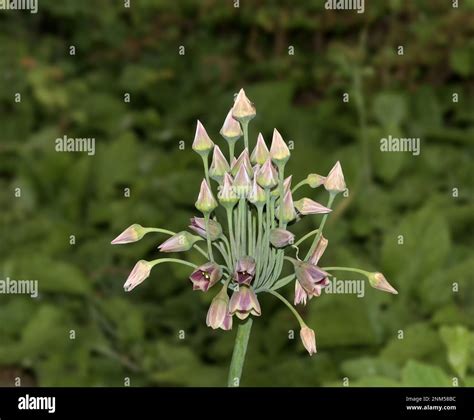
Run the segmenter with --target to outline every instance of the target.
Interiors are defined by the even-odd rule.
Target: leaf
[[[474,341],[473,336],[464,326],[456,326],[454,327],[442,327],[440,330],[440,336],[448,350],[448,360],[451,366],[461,378],[464,378],[466,373]]]
[[[400,126],[406,115],[407,108],[405,96],[403,94],[390,92],[383,92],[376,95],[373,105],[373,112],[378,121],[384,128]]]
[[[402,385],[409,387],[448,387],[452,386],[452,382],[446,373],[439,367],[410,360],[405,366],[402,371]]]

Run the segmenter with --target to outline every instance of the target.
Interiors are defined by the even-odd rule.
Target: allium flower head
[[[335,193],[339,193],[345,191],[346,187],[344,177],[341,166],[339,160],[333,167],[326,178],[324,182],[324,186],[327,191]]]
[[[236,264],[234,277],[237,283],[241,285],[245,284],[246,285],[250,285],[255,276],[256,268],[256,263],[254,257],[246,256],[239,259]]]
[[[230,109],[226,117],[223,125],[220,131],[220,133],[226,140],[230,142],[234,142],[238,140],[243,134],[239,123],[232,115],[232,109]]]
[[[217,329],[220,328],[224,330],[230,330],[232,327],[232,317],[229,313],[229,298],[227,294],[227,286],[224,286],[221,290],[213,299],[208,311],[206,319],[206,324],[213,329]]]
[[[232,109],[232,117],[241,122],[249,121],[255,117],[256,113],[255,107],[246,95],[244,90],[242,88],[238,94],[235,100],[234,105]]]
[[[271,158],[274,163],[278,165],[281,164],[285,164],[289,160],[290,156],[290,152],[288,147],[284,141],[281,135],[276,128],[274,129],[270,151]]]
[[[261,133],[259,133],[256,145],[251,155],[250,159],[253,164],[256,164],[263,165],[266,161],[270,155],[270,153],[266,145],[263,137]]]
[[[316,353],[317,352],[316,347],[316,345],[315,334],[313,330],[306,326],[303,326],[300,331],[300,336],[303,344],[310,356]]]
[[[206,180],[204,179],[201,184],[200,192],[197,200],[195,204],[195,207],[204,214],[212,212],[218,205]]]
[[[330,213],[332,210],[311,199],[307,198],[303,198],[295,202],[294,204],[299,213],[303,215],[318,214],[323,214]]]
[[[110,243],[113,244],[124,244],[136,242],[143,238],[143,236],[148,232],[141,225],[137,224],[133,224],[125,230]]]
[[[126,292],[130,292],[132,290],[146,279],[149,277],[151,270],[153,266],[150,262],[143,260],[139,260],[136,264],[127,279],[123,287]]]
[[[177,233],[164,242],[158,247],[161,252],[169,253],[174,252],[181,252],[190,250],[197,241],[202,240],[201,238],[191,234],[186,231],[182,231]]]
[[[205,292],[214,285],[220,280],[222,276],[222,271],[218,264],[212,262],[208,262],[196,268],[191,274],[189,278],[193,284],[193,290],[200,290]]]
[[[256,295],[252,288],[245,286],[240,286],[238,290],[233,292],[232,296],[230,300],[229,307],[230,312],[233,316],[234,314],[240,319],[245,319],[251,314],[255,316],[261,316],[261,309]]]
[[[205,219],[197,217],[190,218],[190,223],[189,228],[204,238],[207,238]],[[223,232],[222,227],[219,223],[214,220],[209,220],[208,223],[209,233],[211,241],[215,241],[221,237]]]
[[[214,144],[208,135],[207,132],[201,122],[198,119],[197,123],[194,140],[192,146],[193,150],[200,154],[207,155],[211,151],[214,146]]]

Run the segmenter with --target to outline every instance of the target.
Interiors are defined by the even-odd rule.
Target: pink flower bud
[[[256,113],[255,107],[247,97],[244,90],[241,89],[238,94],[235,100],[234,105],[232,109],[232,117],[241,122],[249,121],[255,117]]]
[[[316,247],[314,252],[310,258],[309,257],[309,262],[314,265],[317,265],[326,248],[328,244],[328,240],[323,236],[322,235]]]
[[[307,198],[303,198],[295,202],[294,204],[299,213],[303,215],[318,214],[323,214],[330,213],[332,210],[311,199]]]
[[[190,219],[190,224],[189,228],[195,232],[203,238],[207,238],[205,218],[194,217]],[[217,221],[213,220],[209,220],[208,223],[209,230],[209,234],[211,241],[214,241],[221,237],[222,233],[222,226]]]
[[[227,286],[224,286],[221,290],[213,299],[208,311],[206,319],[206,324],[213,329],[221,328],[226,330],[231,328],[229,328],[229,318],[231,324],[232,318],[229,313],[229,298],[227,294]]]
[[[310,355],[317,353],[316,346],[315,334],[313,330],[306,326],[303,326],[300,331],[300,334],[301,340],[304,346]]]
[[[285,247],[294,243],[294,234],[285,229],[279,228],[275,228],[270,231],[269,240],[272,245],[277,248],[281,248]]]
[[[294,206],[292,195],[291,191],[287,191],[284,196],[283,202],[277,210],[276,214],[279,219],[280,220],[285,223],[288,223],[292,221],[296,218],[296,212]]]
[[[123,287],[126,292],[130,292],[132,290],[146,279],[149,277],[151,270],[153,266],[150,262],[143,260],[139,260],[136,264],[127,279]]]
[[[216,145],[213,151],[213,157],[211,165],[209,170],[209,174],[211,178],[220,183],[222,181],[224,174],[230,171],[230,167],[227,161],[220,148]]]
[[[232,113],[232,109],[230,109],[227,115],[223,125],[219,133],[229,142],[235,142],[243,135],[240,124],[237,120],[233,118]]]
[[[394,294],[398,294],[398,291],[396,289],[392,287],[383,274],[379,272],[374,272],[376,273],[371,273],[368,275],[368,279],[371,286],[379,290]]]
[[[193,290],[200,290],[205,292],[220,280],[222,276],[222,270],[217,264],[212,262],[209,262],[196,268],[191,274],[189,278],[193,284]]]
[[[234,163],[232,166],[231,173],[235,178],[238,172],[242,165],[244,167],[249,177],[252,178],[253,176],[253,170],[248,153],[248,149],[244,149],[238,158]]]
[[[278,175],[276,170],[274,167],[270,158],[268,158],[265,162],[260,168],[256,176],[257,183],[264,189],[270,189],[274,187],[278,184]]]
[[[202,123],[198,119],[197,123],[195,135],[194,140],[192,146],[193,150],[202,155],[207,155],[214,146],[214,144],[208,135]]]
[[[258,207],[262,207],[265,205],[266,201],[266,195],[264,190],[257,184],[256,179],[255,177],[252,184],[252,188],[248,196],[248,200],[253,204]]]
[[[241,165],[234,179],[233,188],[238,197],[246,197],[249,193],[252,186],[251,180],[244,166],[245,165]]]
[[[269,151],[266,145],[263,137],[261,133],[259,133],[256,145],[251,155],[250,161],[254,164],[256,164],[263,165],[269,157],[270,155]]]
[[[236,315],[240,319],[245,319],[251,314],[255,316],[261,316],[261,309],[256,295],[252,289],[246,286],[240,286],[238,290],[233,292],[229,305],[229,310],[232,315]]]
[[[113,244],[123,244],[136,242],[143,238],[143,237],[147,232],[145,228],[138,224],[133,224],[125,230],[110,243]]]
[[[160,245],[159,245],[158,249],[162,252],[168,253],[175,252],[181,252],[190,250],[196,242],[202,240],[201,238],[193,235],[186,231],[182,231],[174,235]]]
[[[326,178],[324,182],[324,186],[327,191],[335,193],[339,193],[345,191],[346,187],[344,177],[341,166],[338,160]]]
[[[227,172],[223,179],[223,185],[218,194],[218,200],[224,207],[232,209],[235,205],[238,202],[239,198],[233,186],[233,181],[231,176]]]
[[[285,164],[289,160],[290,156],[290,152],[280,133],[279,133],[277,129],[274,129],[270,151],[271,158],[274,163],[278,165],[281,164]]]
[[[204,179],[201,184],[200,191],[198,198],[195,204],[195,207],[204,214],[212,212],[218,205],[206,180]]]

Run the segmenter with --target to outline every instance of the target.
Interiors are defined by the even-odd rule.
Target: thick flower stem
[[[207,245],[208,249],[208,253],[210,260],[210,261],[214,262],[214,258],[212,250],[212,245],[210,236],[208,233],[206,233]],[[205,218],[205,226],[206,232],[208,232],[209,232],[209,213],[206,213],[204,214]]]
[[[229,370],[228,383],[228,387],[239,387],[248,344],[250,334],[253,321],[252,318],[249,317],[245,322],[239,325],[236,336],[232,358]]]

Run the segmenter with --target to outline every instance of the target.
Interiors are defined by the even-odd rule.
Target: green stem
[[[160,258],[162,259],[158,259],[150,261],[151,262],[153,267],[156,265],[163,263],[168,263],[166,262],[172,263],[176,263],[189,266],[195,268],[197,268],[197,265],[190,262],[178,259],[172,258]]]
[[[250,152],[249,148],[248,133],[248,129],[249,121],[246,121],[242,122],[242,123],[244,138],[244,145],[246,149]]]
[[[324,214],[323,218],[318,229],[318,232],[312,244],[310,249],[307,254],[304,260],[307,261],[311,256],[314,252],[319,241],[322,235],[323,229],[325,225],[326,221],[328,217],[328,214]],[[331,208],[333,202],[336,195],[335,193],[330,193],[329,196],[327,207]]]
[[[228,383],[228,387],[239,387],[248,344],[250,334],[253,321],[252,318],[249,317],[246,321],[238,326],[234,347],[232,358],[229,370]]]
[[[232,209],[230,208],[226,208],[227,215],[227,219],[229,231],[232,254],[234,265],[235,263],[237,258],[237,254],[236,245],[233,226],[232,213]]]
[[[301,181],[300,181],[296,186],[291,189],[293,195],[297,190],[303,186],[307,185],[308,183],[309,182],[305,179]]]
[[[206,153],[205,155],[201,155],[203,163],[205,175],[205,178],[207,182],[209,187],[210,187],[209,173],[208,162],[208,154]]]
[[[228,141],[229,149],[229,162],[232,166],[232,161],[234,157],[235,153],[235,141]]]
[[[314,234],[318,232],[319,229],[316,229],[308,233],[298,240],[293,246],[297,246],[296,247],[310,237]]]
[[[293,306],[280,294],[274,290],[269,289],[264,291],[273,295],[283,302],[291,311],[297,319],[299,323],[301,328],[305,326],[306,324],[302,318]]]
[[[363,275],[367,277],[370,275],[370,272],[360,269],[349,267],[325,267],[321,269],[325,271],[346,271],[358,273]]]
[[[206,237],[207,241],[208,253],[211,262],[214,262],[214,258],[212,249],[212,245],[210,235],[208,232],[209,232],[209,214],[207,211],[204,215],[205,217],[205,221]]]
[[[284,185],[283,187],[284,179],[284,174],[285,164],[279,164],[278,166],[279,178],[279,213],[279,227],[282,228],[283,224],[282,218],[283,212],[284,191]]]

